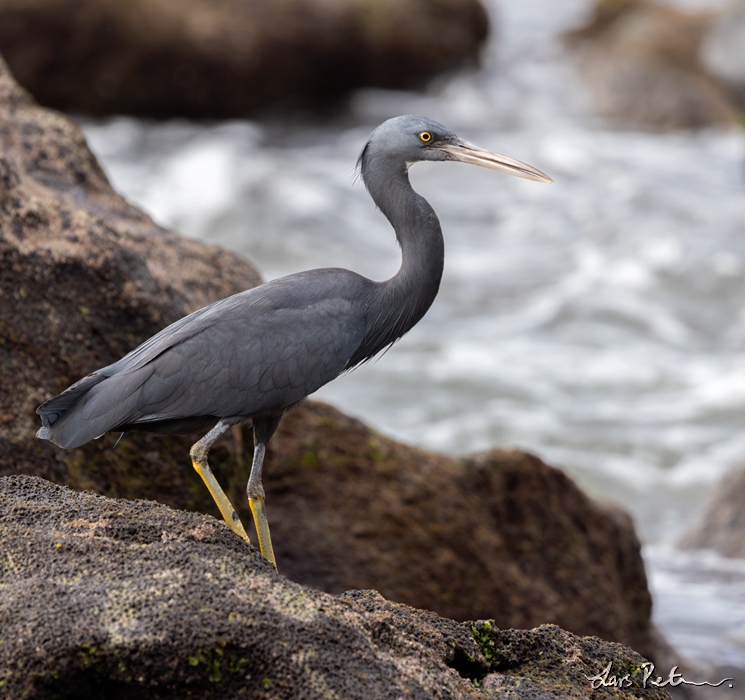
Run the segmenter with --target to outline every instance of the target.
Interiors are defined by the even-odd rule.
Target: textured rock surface
[[[280,570],[291,578],[336,593],[351,588],[374,587],[390,599],[433,610],[453,619],[495,618],[499,627],[532,627],[549,621],[581,634],[591,634],[626,644],[644,653],[651,653],[649,618],[651,604],[638,542],[628,516],[587,497],[565,474],[520,451],[494,451],[460,460],[417,450],[376,435],[357,422],[328,407],[314,404],[286,417],[270,448],[266,464],[267,501]]]
[[[265,470],[268,510],[281,571],[295,580],[336,594],[348,588],[377,588],[387,597],[461,619],[494,618],[499,626],[529,627],[553,621],[577,633],[598,635],[650,654],[650,600],[637,540],[627,517],[586,497],[568,477],[523,453],[495,452],[461,461],[409,448],[382,437],[329,407],[310,403],[287,417],[271,444]],[[217,514],[213,501],[188,460],[191,437],[156,437],[142,433],[111,435],[74,450],[63,450],[33,437],[39,424],[35,407],[84,375],[115,360],[164,326],[192,309],[254,283],[257,278],[247,262],[227,252],[184,239],[159,227],[112,192],[74,124],[63,116],[36,107],[5,72],[0,73],[0,130],[3,183],[0,213],[0,474],[24,473],[111,496],[153,499],[173,506]],[[252,521],[245,496],[252,444],[248,431],[236,427],[211,453],[212,467],[246,524]]]
[[[725,476],[710,498],[703,520],[685,536],[681,544],[687,549],[706,548],[713,549],[727,557],[745,558],[745,467],[740,467]]]
[[[594,16],[587,26],[567,35],[567,42],[576,52],[581,70],[593,92],[599,112],[621,126],[661,130],[729,124],[735,120],[735,112],[721,86],[701,65],[699,57],[700,47],[711,22],[711,15],[689,13],[646,0],[596,0]]]
[[[207,303],[257,284],[260,278],[250,264],[234,254],[184,238],[161,228],[114,192],[74,123],[64,115],[38,107],[14,82],[0,58],[0,470],[12,467],[19,458],[51,479],[66,480],[66,469],[58,464],[59,451],[33,437],[39,423],[34,409],[46,398],[57,393],[88,372],[113,361],[169,323]],[[147,453],[150,440],[137,438],[132,446]]]
[[[278,0],[267,2],[241,0],[0,0],[0,48],[19,81],[47,106],[93,114],[123,113],[160,117],[236,117],[267,108],[324,107],[355,87],[370,85],[392,88],[417,86],[441,72],[475,61],[487,32],[487,16],[479,0]]]
[[[374,591],[353,591],[338,599],[278,577],[269,565],[222,523],[207,516],[181,512],[151,502],[115,500],[71,491],[35,477],[0,478],[0,625],[4,642],[0,647],[0,682],[7,697],[110,698],[330,698],[391,700],[401,698],[629,698],[629,688],[608,686],[593,692],[589,680],[610,664],[614,675],[629,675],[635,698],[667,698],[663,689],[642,686],[644,659],[629,649],[593,638],[578,638],[552,625],[529,631],[501,631],[485,623],[457,623],[430,613],[387,602]]]

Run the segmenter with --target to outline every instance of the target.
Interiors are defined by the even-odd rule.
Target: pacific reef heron
[[[208,466],[208,449],[233,424],[251,420],[255,447],[247,491],[262,554],[276,566],[265,509],[261,477],[265,450],[283,415],[325,384],[384,350],[411,329],[425,314],[437,294],[443,270],[444,246],[439,220],[429,203],[410,187],[408,168],[418,161],[461,161],[548,184],[553,180],[527,164],[468,143],[437,122],[409,114],[388,120],[373,131],[358,160],[359,172],[372,199],[393,226],[403,255],[399,272],[388,281],[376,282],[348,270],[336,268],[311,270],[276,279],[207,306],[170,325],[117,362],[93,372],[38,408],[43,425],[36,436],[70,449],[110,432],[138,430],[169,434],[209,430],[190,450],[192,462],[233,531],[248,541],[244,526]]]

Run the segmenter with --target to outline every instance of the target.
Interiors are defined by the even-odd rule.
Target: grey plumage
[[[412,163],[424,160],[459,160],[550,183],[550,179],[530,166],[466,143],[436,121],[410,115],[389,120],[374,130],[358,161],[362,178],[375,203],[392,224],[402,250],[402,267],[392,279],[378,283],[341,268],[313,270],[278,279],[214,303],[174,323],[113,364],[92,373],[38,408],[43,424],[37,435],[63,447],[76,447],[110,431],[141,430],[164,433],[182,433],[216,428],[192,448],[192,459],[232,528],[245,537],[242,525],[209,471],[206,455],[211,443],[232,424],[251,418],[257,447],[248,491],[263,552],[274,561],[265,520],[260,476],[265,444],[270,439],[283,413],[344,371],[366,361],[396,341],[419,321],[435,299],[443,272],[444,246],[439,222],[431,206],[409,186],[408,169]]]
[[[38,435],[65,447],[76,447],[107,432],[139,429],[154,432],[178,433],[210,428],[222,417],[250,416],[289,407],[341,373],[364,338],[364,314],[359,311],[370,292],[370,282],[350,271],[329,269],[305,272],[274,281],[214,303],[174,323],[117,362],[93,373],[38,409],[45,424]]]

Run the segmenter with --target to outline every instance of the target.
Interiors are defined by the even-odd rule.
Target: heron
[[[36,435],[64,448],[74,448],[109,433],[137,430],[165,434],[206,433],[190,449],[192,464],[213,497],[225,521],[239,537],[249,540],[240,518],[209,468],[208,452],[217,439],[233,425],[249,421],[253,429],[254,451],[247,492],[262,555],[277,569],[266,513],[262,471],[267,446],[284,415],[329,381],[379,354],[408,332],[426,313],[438,292],[444,265],[444,243],[439,221],[430,204],[411,187],[407,170],[419,161],[461,161],[539,182],[553,182],[546,174],[522,162],[471,144],[434,120],[408,114],[387,120],[373,131],[358,160],[358,171],[371,198],[393,227],[403,257],[399,272],[382,283],[341,268],[317,269],[284,276],[210,304],[171,324],[116,362],[92,372],[36,409],[43,423]]]

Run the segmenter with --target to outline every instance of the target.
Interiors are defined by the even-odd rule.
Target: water
[[[523,448],[568,471],[588,492],[621,501],[633,514],[645,545],[658,624],[683,655],[715,665],[730,663],[745,667],[745,570],[713,556],[682,554],[674,544],[702,512],[710,487],[745,458],[745,173],[745,137],[742,131],[684,132],[664,135],[611,130],[593,115],[589,98],[560,48],[559,32],[582,23],[589,10],[586,1],[526,0],[491,8],[501,35],[486,51],[483,70],[443,82],[424,95],[366,90],[353,97],[349,113],[327,127],[235,122],[204,126],[182,122],[155,124],[129,119],[85,123],[84,130],[116,188],[163,223],[195,237],[240,251],[256,262],[266,279],[311,267],[343,266],[380,280],[396,272],[400,259],[391,230],[354,177],[354,162],[372,127],[389,116],[413,112],[436,118],[469,140],[526,161],[556,178],[551,187],[460,164],[418,164],[411,172],[413,185],[435,205],[446,237],[446,268],[440,295],[425,319],[384,357],[325,387],[317,395],[401,441],[456,454],[498,446]]]

